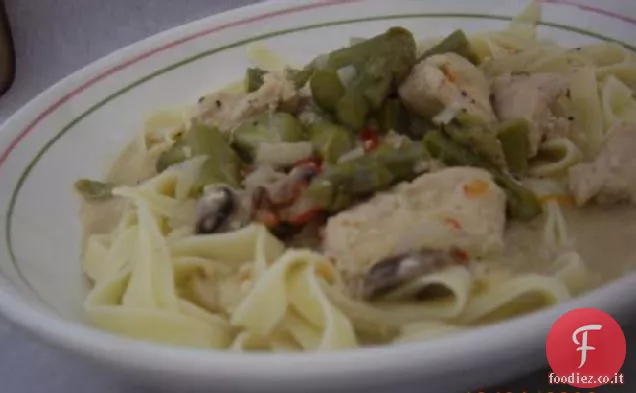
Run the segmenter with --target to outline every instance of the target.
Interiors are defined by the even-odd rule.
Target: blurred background
[[[15,55],[11,33],[11,31],[3,1],[0,1],[0,96],[9,89],[13,81],[15,69]]]
[[[36,95],[65,76],[115,50],[166,29],[230,9],[258,2],[254,0],[5,0],[0,0],[6,10],[11,29],[9,33],[4,13],[0,11],[0,93],[12,79],[13,64],[10,38],[12,34],[15,51],[15,76],[11,88],[0,97],[0,123]],[[53,393],[85,392],[96,393],[155,393],[113,378],[103,370],[98,370],[43,345],[10,326],[0,318],[0,393],[40,392]],[[547,369],[497,388],[484,389],[485,393],[498,392],[522,393],[575,392],[584,390],[547,384],[549,371]],[[626,385],[600,388],[592,391],[601,393],[636,392],[636,345],[636,329],[624,327],[628,342],[627,361],[623,369]],[[618,12],[633,12],[636,16],[636,0],[622,0],[625,7]],[[570,0],[574,2],[593,4],[602,7],[603,0]],[[291,3],[316,0],[281,0]],[[187,393],[189,389],[185,388],[177,393]],[[467,393],[463,392],[429,392],[434,393]]]
[[[13,87],[0,98],[0,120],[4,119],[37,94],[67,75],[117,49],[172,27],[187,23],[225,10],[259,2],[257,0],[51,0],[3,0],[10,23],[16,55],[16,73]],[[5,33],[0,38],[0,79],[2,79],[6,53],[4,41]]]

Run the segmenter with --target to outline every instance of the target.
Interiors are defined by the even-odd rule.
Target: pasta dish
[[[94,326],[116,334],[166,344],[237,351],[319,351],[426,340],[526,314],[566,300],[623,275],[633,267],[636,253],[629,240],[636,238],[636,56],[619,44],[606,42],[568,49],[537,35],[541,6],[534,2],[502,30],[468,35],[460,29],[445,37],[417,40],[410,31],[398,25],[370,38],[352,38],[349,45],[316,57],[303,67],[291,66],[260,45],[247,47],[254,68],[247,69],[244,80],[204,96],[190,106],[155,112],[121,153],[103,180],[79,179],[74,186],[82,200],[81,213],[84,229],[82,269],[91,285],[85,303],[86,318]]]

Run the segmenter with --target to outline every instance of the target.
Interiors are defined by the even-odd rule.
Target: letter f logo
[[[586,362],[586,356],[588,350],[595,350],[596,348],[587,345],[588,339],[588,331],[593,330],[601,330],[602,325],[585,325],[575,330],[572,336],[572,339],[575,344],[580,345],[576,350],[581,352],[581,362],[578,368],[581,368]],[[578,334],[582,332],[582,339],[580,343],[577,338]]]
[[[591,308],[580,308],[568,312],[560,317],[551,328],[546,340],[546,356],[551,368],[550,384],[558,383],[570,385],[577,388],[593,389],[612,382],[614,375],[618,374],[624,363],[626,352],[625,336],[620,326],[616,320],[603,311]]]

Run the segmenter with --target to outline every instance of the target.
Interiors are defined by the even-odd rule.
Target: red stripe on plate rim
[[[4,164],[19,142],[25,138],[40,122],[51,114],[68,101],[96,83],[110,76],[154,55],[195,39],[233,27],[250,24],[283,15],[295,13],[318,8],[341,4],[358,2],[364,0],[326,0],[320,2],[291,7],[240,20],[209,28],[173,41],[140,54],[118,65],[112,67],[86,81],[79,86],[63,96],[47,108],[32,120],[17,136],[9,145],[0,157],[0,167]]]
[[[545,3],[552,4],[573,6],[578,8],[582,10],[606,16],[620,20],[630,24],[636,25],[636,18],[621,14],[611,11],[572,0],[539,0],[540,2]]]

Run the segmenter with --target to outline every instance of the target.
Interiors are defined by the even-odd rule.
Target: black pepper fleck
[[[568,119],[569,121],[573,121],[576,119],[572,116],[569,116]]]
[[[465,91],[461,91],[461,95],[465,97],[468,95]]]
[[[215,101],[217,108],[221,108],[222,104],[223,103],[219,100],[217,100]]]

